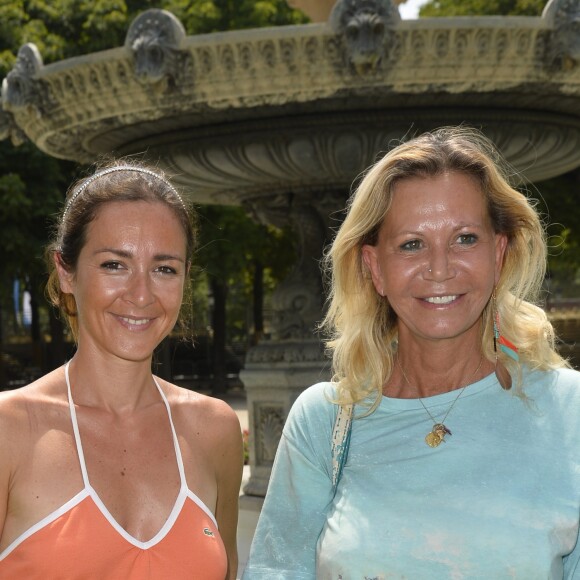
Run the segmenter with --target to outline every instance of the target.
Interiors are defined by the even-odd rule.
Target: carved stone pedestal
[[[265,496],[271,469],[284,424],[290,408],[300,393],[311,384],[330,379],[330,363],[325,356],[323,344],[319,338],[316,329],[323,315],[324,296],[320,263],[326,243],[330,238],[331,215],[337,221],[346,201],[346,192],[327,192],[305,194],[272,196],[268,201],[262,198],[246,199],[245,205],[255,218],[278,226],[290,225],[295,233],[297,260],[289,276],[276,288],[272,301],[272,340],[265,340],[249,351],[241,378],[246,389],[249,415],[251,477],[244,490],[248,496]]]
[[[249,418],[251,477],[244,489],[245,495],[264,496],[267,488],[271,469],[283,426],[291,406],[299,394],[308,386],[329,378],[329,363],[325,360],[321,343],[315,339],[299,341],[289,340],[263,343],[250,351],[242,377],[246,389]]]

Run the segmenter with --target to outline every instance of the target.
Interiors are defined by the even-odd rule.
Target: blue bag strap
[[[332,486],[335,493],[342,474],[342,471],[347,458],[350,443],[354,405],[340,405],[338,410],[333,429],[332,436],[331,450],[332,456]]]

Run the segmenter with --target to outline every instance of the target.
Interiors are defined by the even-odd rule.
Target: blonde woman
[[[332,284],[325,325],[334,368],[333,381],[308,388],[293,406],[283,434],[244,578],[332,579],[401,578],[580,578],[578,535],[580,504],[580,374],[572,370],[554,349],[554,332],[544,312],[536,305],[546,266],[546,244],[541,222],[529,199],[509,185],[503,162],[488,140],[468,128],[443,128],[399,145],[368,170],[349,203],[347,215],[326,258]],[[335,465],[343,457],[342,473]]]

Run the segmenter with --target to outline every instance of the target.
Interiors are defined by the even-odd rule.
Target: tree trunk
[[[259,342],[263,335],[264,331],[263,308],[264,302],[264,286],[263,281],[264,267],[260,260],[254,260],[253,285],[253,323],[254,327],[251,339],[251,346],[255,346]]]
[[[223,395],[227,389],[226,354],[226,307],[227,287],[225,283],[215,278],[211,278],[210,285],[214,301],[212,316],[213,337],[212,350],[212,369],[213,373],[212,386],[212,394],[215,396]]]

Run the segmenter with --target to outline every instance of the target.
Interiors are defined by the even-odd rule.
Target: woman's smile
[[[145,325],[149,325],[149,323],[154,319],[150,318],[135,318],[120,316],[118,316],[119,320],[125,324],[127,328],[132,329],[144,329]]]
[[[447,305],[455,301],[459,298],[459,295],[449,295],[445,296],[433,296],[422,299],[431,304],[442,305]]]

